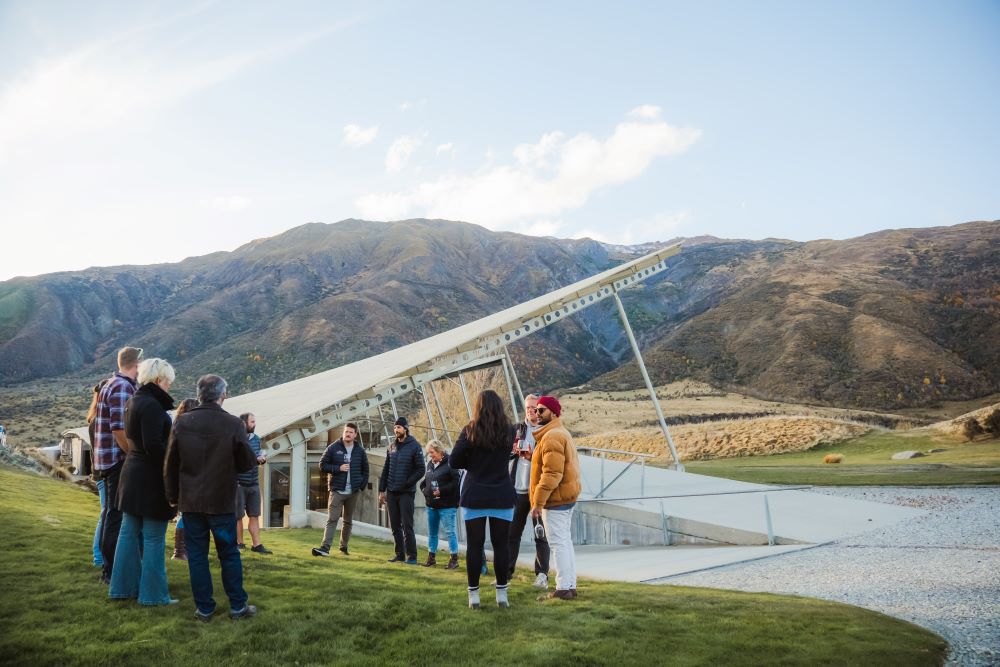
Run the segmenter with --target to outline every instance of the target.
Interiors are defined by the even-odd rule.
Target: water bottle
[[[534,527],[534,534],[536,540],[541,540],[545,539],[545,531],[543,523],[540,520]]]

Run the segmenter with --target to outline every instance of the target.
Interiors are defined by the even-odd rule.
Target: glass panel
[[[309,464],[308,468],[309,472],[309,509],[320,511],[327,509],[328,499],[328,493],[327,474],[320,471],[319,462],[314,462]]]
[[[270,482],[269,525],[274,528],[283,526],[283,509],[289,502],[289,482],[290,464],[284,464],[270,463]]]

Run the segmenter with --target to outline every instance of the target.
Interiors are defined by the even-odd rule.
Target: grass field
[[[911,486],[960,485],[1000,485],[1000,440],[987,440],[966,444],[924,429],[909,431],[874,431],[855,439],[832,444],[820,445],[807,451],[765,456],[698,461],[685,464],[689,472],[760,483],[812,484],[817,485],[888,485]],[[909,450],[926,452],[932,449],[945,449],[920,458],[897,461],[890,460],[893,453]],[[845,460],[839,464],[822,464],[824,456],[832,453],[842,454]]]
[[[386,565],[391,550],[385,543],[355,538],[351,557],[312,558],[308,550],[320,540],[317,530],[267,531],[265,541],[276,553],[268,557],[249,554],[244,558],[245,585],[260,614],[252,620],[233,622],[221,613],[209,624],[196,623],[185,564],[167,562],[171,592],[182,601],[175,607],[147,608],[109,601],[90,561],[90,542],[97,511],[97,498],[72,485],[0,467],[0,504],[3,508],[4,545],[0,552],[0,665],[170,664],[251,665],[357,664],[361,665],[470,664],[650,665],[762,664],[773,665],[941,665],[947,647],[939,637],[917,626],[860,608],[813,599],[701,589],[583,581],[579,600],[538,602],[524,574],[515,580],[510,611],[487,606],[477,613],[465,608],[464,572]],[[225,608],[215,559],[216,597]]]

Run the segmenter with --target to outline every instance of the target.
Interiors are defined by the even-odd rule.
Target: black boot
[[[187,557],[184,528],[175,528],[175,547],[173,552],[172,559],[186,561]]]
[[[432,567],[436,566],[436,556],[434,552],[429,552],[426,561],[423,565],[425,567]]]
[[[459,565],[458,560],[458,554],[453,552],[450,556],[449,561],[446,566],[446,569],[457,569]]]

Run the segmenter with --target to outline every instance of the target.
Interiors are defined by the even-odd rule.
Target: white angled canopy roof
[[[257,431],[264,440],[272,440],[291,426],[302,430],[298,437],[284,438],[286,446],[294,445],[313,434],[332,427],[403,394],[429,381],[496,354],[503,346],[610,296],[615,292],[665,269],[667,258],[680,252],[681,244],[676,244],[494,314],[399,348],[307,377],[227,399],[225,409],[233,414],[253,412],[257,420]],[[314,427],[302,429],[303,421],[313,421]]]

